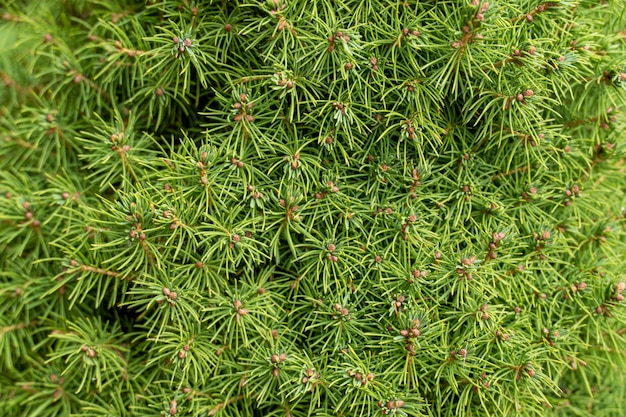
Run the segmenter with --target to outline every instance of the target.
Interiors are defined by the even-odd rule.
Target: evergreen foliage
[[[233,417],[256,416],[626,416],[626,278],[626,117],[626,3],[622,0],[311,0],[36,0],[2,0],[0,30],[0,411],[3,416],[212,416]]]

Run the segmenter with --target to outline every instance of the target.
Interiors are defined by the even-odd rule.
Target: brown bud
[[[170,300],[172,301],[176,301],[177,299],[177,293],[175,291],[171,291],[171,292],[169,296]]]
[[[232,28],[232,25],[228,23],[224,25],[224,31],[229,32],[231,32]]]
[[[249,314],[249,310],[242,308],[237,311],[237,312],[239,316],[244,316],[248,314]]]

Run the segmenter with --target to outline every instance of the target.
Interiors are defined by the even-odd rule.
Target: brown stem
[[[80,265],[79,269],[84,272],[90,272],[111,277],[122,279],[129,281],[131,281],[133,278],[115,271],[108,270],[88,265]]]
[[[28,92],[29,93],[33,91],[30,87],[27,92],[21,85],[14,80],[7,74],[3,72],[1,73],[0,74],[0,78],[5,86],[8,87],[12,87],[16,89],[19,94],[24,94]]]
[[[9,138],[11,139],[10,142],[12,142],[16,144],[21,147],[28,149],[35,149],[38,147],[35,145],[27,142],[22,139],[18,138]]]
[[[529,164],[528,166],[524,166],[513,169],[506,172],[500,173],[495,175],[491,178],[493,182],[494,181],[500,178],[520,172],[524,172],[529,170],[531,167]]]
[[[232,398],[229,399],[223,402],[218,404],[212,409],[208,412],[208,416],[213,416],[218,413],[220,409],[232,403],[240,400],[244,398],[244,397],[245,396],[241,395],[240,396]]]
[[[82,81],[86,82],[88,86],[98,92],[103,98],[109,102],[111,102],[111,100],[108,94],[98,85],[93,81],[77,71],[72,71],[74,76],[76,77],[80,77],[77,82],[81,82]]]
[[[116,146],[115,150],[118,154],[122,161],[124,166],[126,169],[130,174],[133,181],[136,182],[137,180],[133,170],[131,168],[127,158],[126,153],[123,149],[123,147],[117,146]]]
[[[520,20],[526,19],[529,15],[534,17],[534,16],[544,12],[549,8],[557,5],[554,3],[545,3],[538,6],[534,9],[530,11],[529,12],[518,16],[509,20],[513,23],[514,23]]]
[[[580,119],[566,123],[565,122],[564,127],[575,127],[583,124],[590,123],[598,121],[599,117],[589,117],[591,118],[584,119]]]
[[[18,323],[13,325],[5,326],[0,328],[0,337],[9,332],[25,328],[37,324],[37,320],[32,320],[34,321]]]

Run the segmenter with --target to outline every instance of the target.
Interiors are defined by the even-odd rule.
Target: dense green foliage
[[[0,37],[0,413],[4,416],[320,416],[626,416],[626,283],[626,136],[626,3],[622,0],[430,0],[401,2],[388,0],[151,0],[2,0]]]

